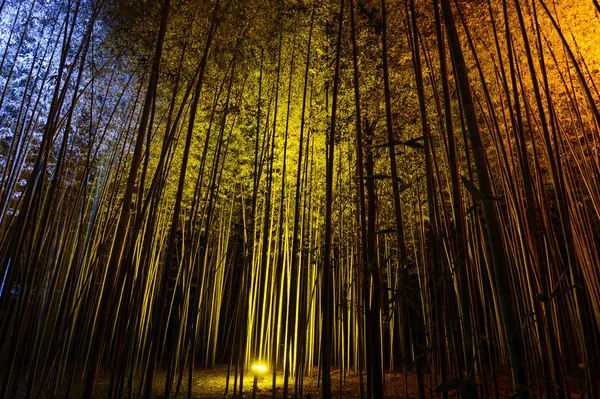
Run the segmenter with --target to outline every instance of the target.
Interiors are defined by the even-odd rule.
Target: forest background
[[[68,395],[83,380],[83,397],[92,397],[99,377],[111,380],[104,396],[194,396],[195,369],[228,365],[227,395],[249,390],[248,371],[255,360],[266,363],[273,376],[273,396],[301,396],[304,376],[318,375],[324,398],[331,397],[331,369],[360,375],[360,397],[377,398],[385,396],[384,373],[400,372],[416,381],[418,395],[499,396],[498,375],[510,377],[514,397],[598,397],[600,341],[600,96],[597,85],[600,62],[600,6],[596,0],[263,0],[161,1],[105,0],[0,0],[0,396]],[[283,373],[283,385],[276,390],[276,373]]]

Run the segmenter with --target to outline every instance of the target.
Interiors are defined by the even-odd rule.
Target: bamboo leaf
[[[425,146],[422,142],[424,141],[424,136],[419,136],[421,137],[414,138],[406,141],[402,143],[402,144],[412,148],[415,149],[421,150],[425,150]]]
[[[419,137],[413,138],[405,141],[401,141],[395,140],[385,143],[379,144],[374,146],[374,148],[378,148],[394,146],[402,145],[410,147],[415,149],[422,150],[426,149],[425,148],[423,143],[424,139],[424,135]]]
[[[478,202],[482,200],[483,196],[481,192],[477,186],[471,181],[465,177],[461,175],[461,179],[465,187],[470,193],[473,198],[474,201]]]
[[[376,180],[393,179],[393,177],[389,175],[378,174],[374,174],[374,175],[364,177],[364,180]],[[401,192],[405,190],[411,186],[411,185],[404,182],[401,178],[397,177],[395,180],[401,184],[400,191]]]
[[[374,145],[373,148],[382,148],[391,146],[395,146],[404,144],[406,142],[404,142],[396,140],[390,142]]]
[[[470,214],[475,212],[477,208],[476,204],[475,204],[471,206],[466,210],[465,215],[465,216],[469,216]]]
[[[569,269],[569,267],[567,267],[556,282],[553,286],[551,290],[551,295],[554,296],[555,292],[556,294],[561,283],[565,278]]]
[[[376,175],[366,176],[365,179],[366,180],[370,179],[375,180],[387,179],[391,177],[392,176],[387,175],[377,174]]]

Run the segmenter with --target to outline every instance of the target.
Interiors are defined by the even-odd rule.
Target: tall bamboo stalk
[[[461,99],[466,121],[481,194],[481,201],[487,226],[489,243],[493,261],[495,282],[501,308],[501,312],[506,338],[508,343],[510,362],[515,393],[519,397],[528,398],[529,396],[521,336],[512,301],[512,290],[509,283],[505,251],[503,244],[496,208],[496,200],[492,191],[487,164],[485,149],[482,142],[473,103],[467,70],[458,37],[451,8],[448,0],[442,0],[442,8],[452,57],[460,90]]]

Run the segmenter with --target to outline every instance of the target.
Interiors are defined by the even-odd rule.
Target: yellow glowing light
[[[267,366],[264,364],[257,363],[252,365],[252,371],[257,374],[264,373],[267,371]]]

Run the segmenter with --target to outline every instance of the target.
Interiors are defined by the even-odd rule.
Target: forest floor
[[[203,369],[195,371],[192,392],[192,397],[200,399],[233,398],[233,375],[231,376],[227,395],[225,395],[227,383],[227,366],[211,369]],[[392,399],[399,398],[418,398],[418,389],[416,376],[414,372],[408,372],[405,379],[403,373],[385,373],[385,398]],[[349,399],[361,399],[361,384],[359,375],[351,371],[346,372],[340,381],[340,369],[332,369],[331,375],[332,387],[332,398]],[[269,399],[273,397],[271,374],[257,381],[257,389],[253,396],[253,377],[250,373],[244,377],[244,390],[242,394],[237,393],[235,398],[252,399]],[[485,390],[480,391],[481,397],[485,397],[497,399],[507,399],[511,397],[511,385],[506,373],[498,374],[497,385],[499,389],[494,390],[494,384],[490,378]],[[302,399],[316,399],[321,397],[320,377],[316,368],[311,375],[304,377]],[[96,384],[94,397],[107,398],[110,380],[110,372],[99,376]],[[433,391],[441,382],[429,375],[425,375],[425,390],[426,398],[441,399],[442,395]],[[160,398],[164,397],[165,372],[157,371],[155,378],[153,398]],[[69,397],[76,398],[81,397],[83,390],[83,381],[75,379]],[[283,392],[283,374],[278,371],[276,382],[276,397],[281,399]],[[187,376],[185,376],[177,396],[183,398],[187,397]],[[289,397],[294,398],[294,381],[291,377],[289,385]],[[573,386],[571,398],[579,398],[577,387]],[[59,388],[56,397],[65,397],[65,392]],[[138,391],[140,386],[138,381],[133,384],[134,391]],[[450,391],[448,397],[456,398],[456,391]],[[366,384],[366,377],[363,373],[363,384]],[[534,397],[543,397],[534,392]]]
[[[244,393],[233,396],[234,374],[227,383],[227,366],[219,366],[213,369],[199,369],[195,371],[191,397],[201,399],[233,398],[238,399],[273,399],[272,378],[270,372],[263,378],[257,380],[256,392],[253,392],[253,376],[250,372],[244,376]],[[416,374],[410,371],[405,375],[399,372],[385,374],[384,396],[388,399],[411,399],[419,397]],[[340,369],[333,368],[331,373],[332,399],[361,399],[361,384],[366,390],[366,376],[363,372],[362,385],[359,375],[351,371],[346,371],[340,380]],[[512,395],[509,373],[497,373],[496,385],[490,377],[485,387],[478,384],[479,398],[502,399],[509,399]],[[82,378],[73,378],[71,389],[67,394],[68,376],[64,376],[63,381],[53,396],[49,395],[46,389],[39,390],[34,388],[33,397],[79,398],[83,396],[84,383]],[[311,374],[304,377],[301,399],[321,399],[321,378],[316,367]],[[94,398],[109,398],[110,373],[107,369],[99,373],[94,390]],[[430,399],[443,399],[442,394],[434,391],[442,383],[433,376],[425,374],[425,398]],[[152,399],[164,398],[164,391],[166,372],[158,370],[155,375]],[[283,373],[278,371],[276,379],[276,398],[283,398]],[[187,374],[183,379],[177,394],[173,393],[172,397],[187,398]],[[583,396],[578,393],[582,388],[571,380],[569,387],[571,399],[578,399]],[[132,383],[133,398],[140,398],[140,380],[136,378]],[[296,398],[294,391],[295,379],[290,377],[288,392],[288,398]],[[26,387],[19,385],[13,397],[22,398],[26,397]],[[542,383],[531,395],[536,398],[544,398]],[[455,390],[449,390],[448,399],[457,398]],[[9,394],[15,386],[9,386]],[[129,397],[126,392],[125,397]]]

